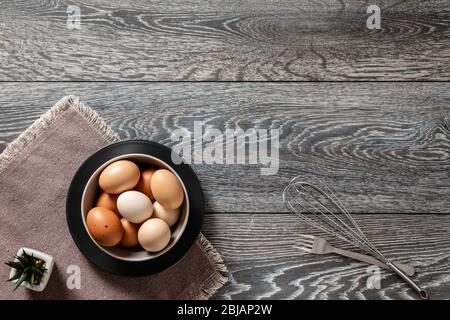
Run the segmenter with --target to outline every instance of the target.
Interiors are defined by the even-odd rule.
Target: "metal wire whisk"
[[[419,294],[422,299],[429,299],[428,292],[420,287],[398,268],[376,248],[366,236],[360,227],[328,185],[318,178],[310,178],[311,182],[306,182],[299,176],[291,180],[283,192],[283,200],[289,210],[304,222],[314,227],[340,239],[360,249],[386,264],[390,269],[406,282]]]

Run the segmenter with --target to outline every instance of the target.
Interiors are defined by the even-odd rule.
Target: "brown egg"
[[[100,207],[94,207],[88,212],[86,220],[87,225],[89,232],[94,239],[101,245],[107,247],[111,247],[117,245],[121,241],[123,234],[123,230],[122,225],[117,215],[112,211],[106,208]]]
[[[122,225],[124,232],[123,236],[119,244],[125,247],[131,247],[135,246],[139,243],[138,240],[138,234],[139,226],[140,225],[131,223],[124,218],[121,218],[120,221]]]
[[[141,172],[140,180],[135,188],[137,190],[147,195],[150,199],[154,200],[154,197],[151,190],[151,180],[153,175],[156,170],[155,168],[149,168],[151,169],[146,169]]]
[[[157,218],[151,218],[143,223],[139,229],[138,234],[138,240],[140,244],[146,251],[153,252],[157,252],[163,250],[168,244],[170,242],[171,234],[169,226],[162,220]]]
[[[154,197],[164,208],[169,209],[175,209],[180,207],[183,201],[184,197],[183,189],[181,184],[177,177],[173,173],[166,169],[158,169],[153,175],[151,181],[151,189]]]
[[[125,191],[133,189],[137,184],[140,178],[140,171],[137,165],[131,161],[125,160],[121,160],[112,163],[105,168],[100,175],[99,180],[99,184],[102,190],[110,194],[119,194]]]
[[[105,192],[102,192],[98,198],[96,203],[96,207],[103,207],[109,209],[113,211],[119,216],[119,212],[117,206],[117,201],[118,195],[112,195]]]

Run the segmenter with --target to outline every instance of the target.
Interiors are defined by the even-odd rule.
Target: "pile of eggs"
[[[99,185],[101,192],[96,201],[95,207],[90,210],[86,217],[86,222],[89,233],[97,243],[105,247],[113,247],[117,245],[129,248],[139,245],[148,252],[157,252],[162,250],[169,244],[171,237],[171,227],[175,225],[180,216],[180,212],[184,197],[183,189],[179,180],[172,172],[166,169],[148,168],[141,171],[134,162],[127,160],[119,160],[108,165],[101,173],[99,179]]]

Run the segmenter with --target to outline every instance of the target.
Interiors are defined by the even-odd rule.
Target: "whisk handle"
[[[401,278],[411,286],[419,295],[422,299],[429,299],[429,295],[427,291],[423,289],[412,280],[401,270],[391,262],[387,260],[386,265],[393,271]]]
[[[354,259],[360,261],[370,264],[378,266],[386,269],[390,269],[388,266],[379,260],[367,255],[351,251],[341,249],[337,248],[333,248],[333,253],[334,253]],[[406,274],[406,275],[411,276],[415,274],[415,268],[412,266],[405,264],[399,263],[395,263],[396,266]]]

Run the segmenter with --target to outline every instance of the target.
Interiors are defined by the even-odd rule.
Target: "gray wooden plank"
[[[297,234],[304,233],[322,236],[323,234],[301,224],[295,216],[287,214],[271,214],[226,215],[206,215],[203,232],[223,256],[230,273],[230,282],[216,293],[216,299],[417,299],[416,294],[396,276],[387,271],[381,270],[380,290],[367,288],[366,284],[370,275],[365,264],[334,255],[315,255],[304,253],[297,248],[299,241]],[[428,290],[432,299],[450,299],[450,237],[450,215],[389,215],[356,215],[358,221],[374,244],[389,257],[395,261],[412,264],[418,272],[412,279]],[[335,241],[324,235],[333,245],[340,245],[339,241]]]
[[[286,183],[296,174],[313,174],[326,179],[351,212],[378,213],[450,213],[450,186],[449,182],[450,162],[450,130],[444,119],[450,119],[450,83],[228,83],[1,83],[0,88],[0,138],[1,149],[65,94],[79,95],[82,100],[100,113],[123,138],[141,138],[153,140],[171,146],[177,144],[170,139],[170,134],[177,129],[193,131],[193,121],[201,121],[222,131],[228,128],[280,128],[280,167],[277,175],[261,176],[261,165],[221,165],[193,164],[206,194],[207,212],[286,212],[280,195]]]
[[[447,0],[411,1],[380,0],[375,3],[381,7],[382,30],[370,30],[366,28],[366,10],[369,3],[352,0],[325,0],[321,1],[305,0],[258,0],[208,1],[186,0],[161,1],[139,0],[110,1],[106,0],[85,1],[39,0],[32,1],[17,0],[0,2],[0,80],[247,80],[450,80],[450,68],[448,61],[450,57],[450,9]],[[69,4],[79,6],[81,10],[81,30],[68,30],[67,25],[68,16],[66,12]]]

